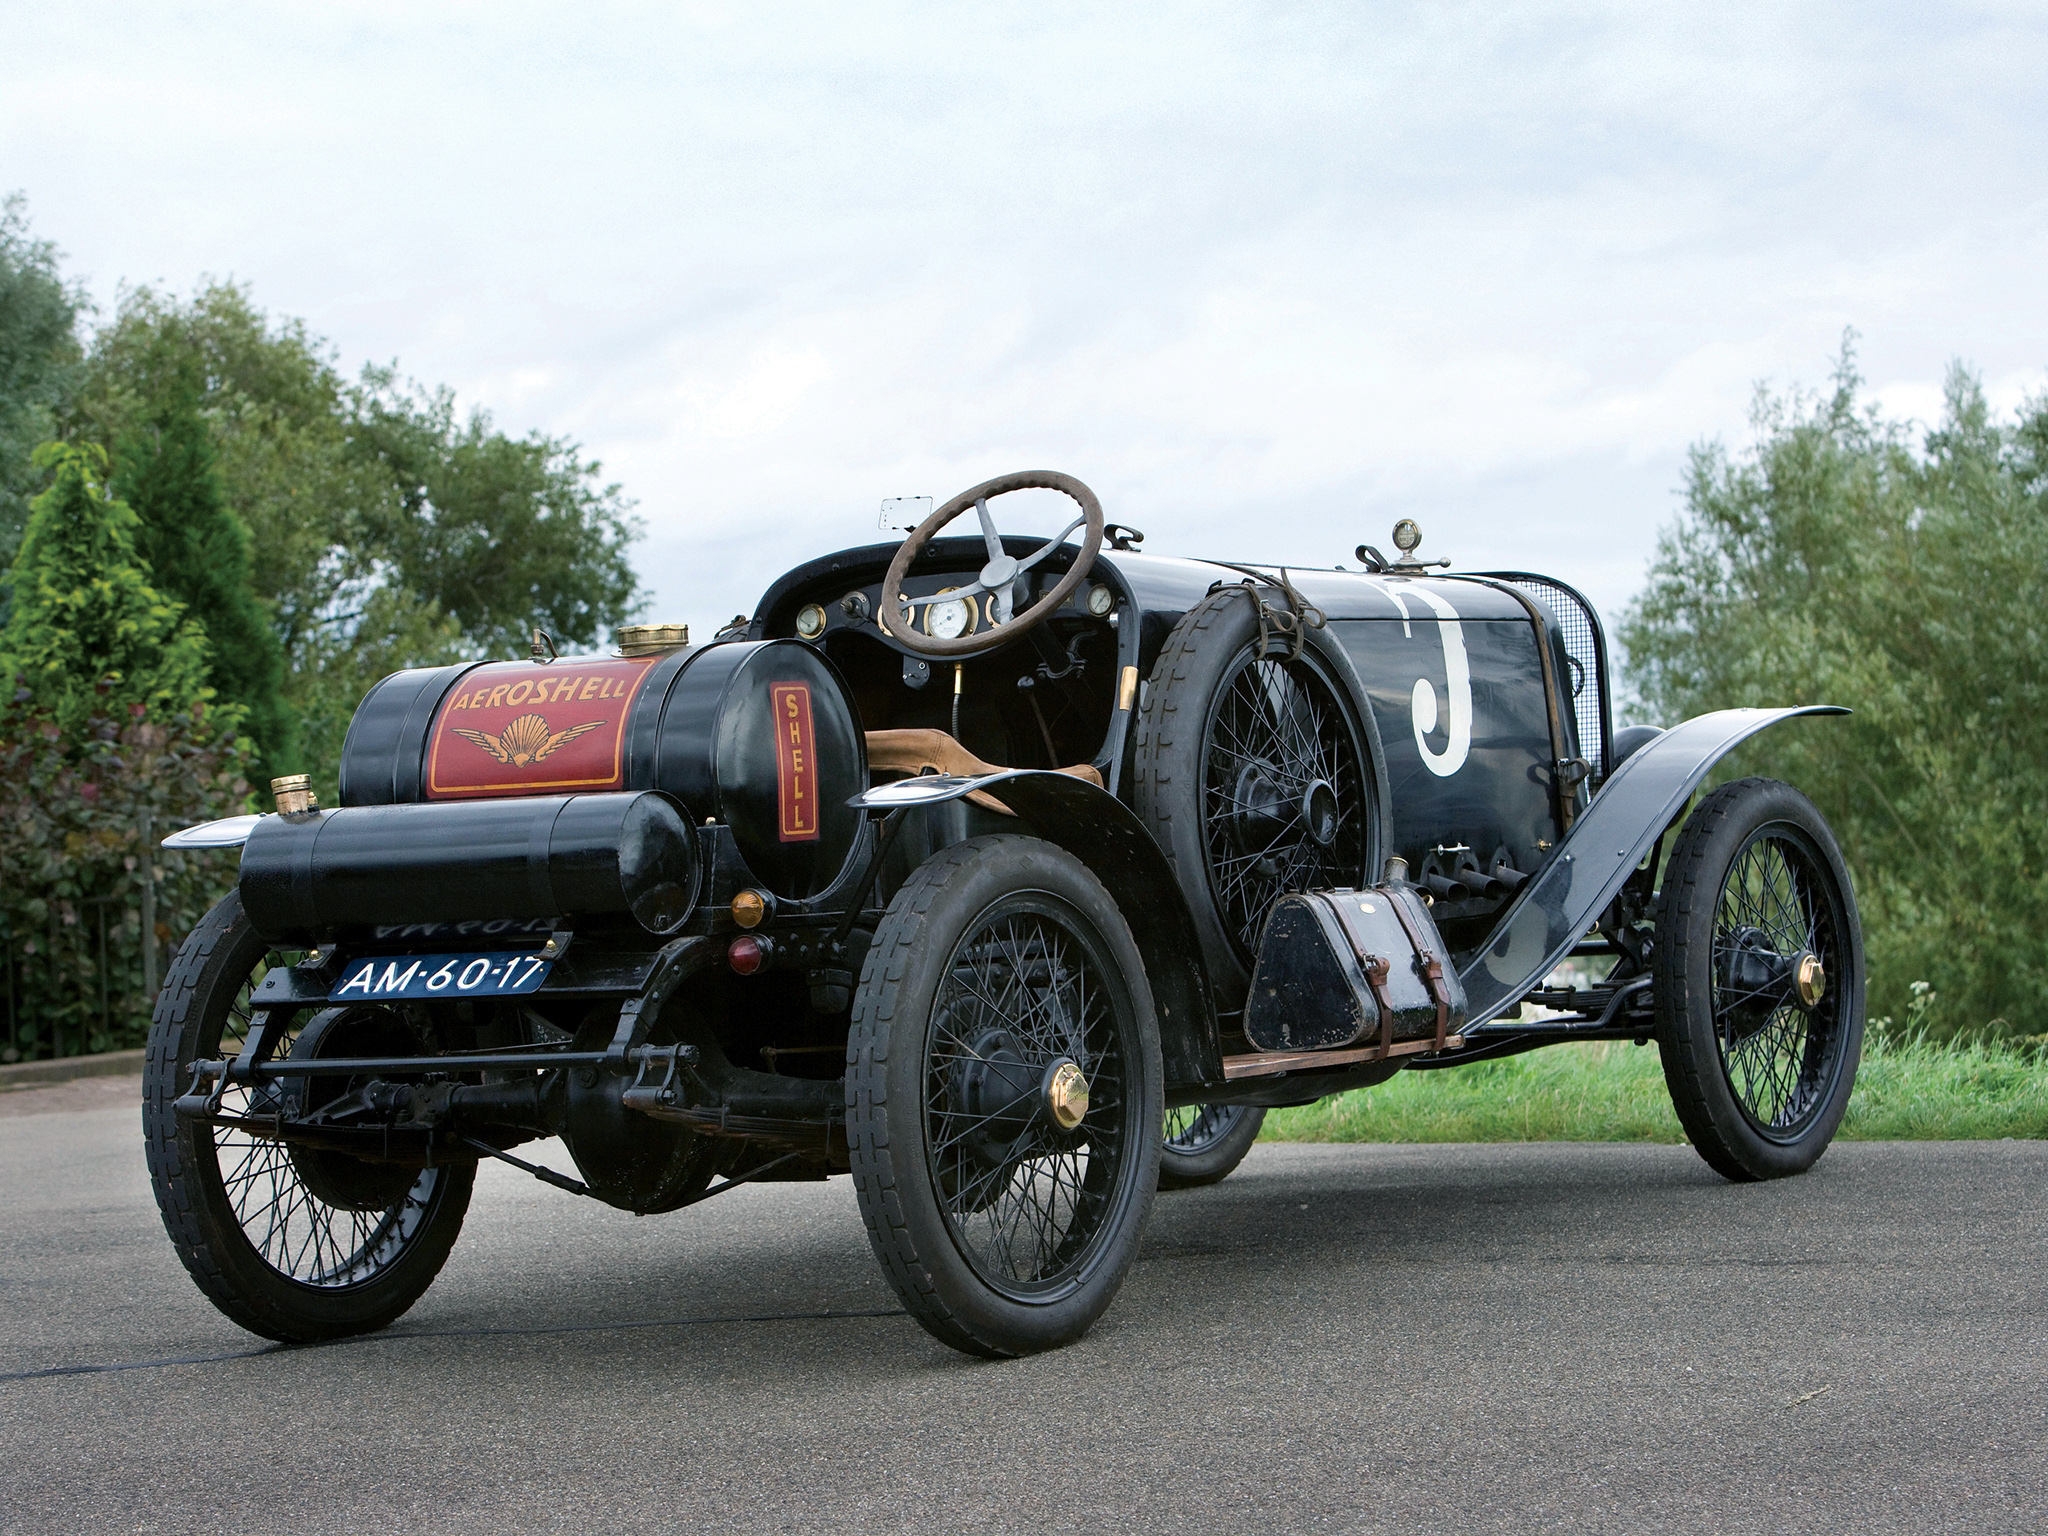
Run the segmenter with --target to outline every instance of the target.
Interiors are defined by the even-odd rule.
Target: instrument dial
[[[976,626],[977,606],[972,596],[944,600],[944,593],[955,589],[947,588],[926,605],[924,627],[927,634],[942,640],[951,640],[972,632]]]

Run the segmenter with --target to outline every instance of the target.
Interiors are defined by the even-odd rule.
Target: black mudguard
[[[1555,967],[1606,908],[1716,762],[1748,737],[1793,716],[1850,713],[1839,706],[1820,705],[1773,709],[1731,709],[1698,716],[1668,730],[1630,755],[1598,792],[1568,834],[1504,914],[1485,947],[1461,975],[1469,1002],[1468,1030],[1507,1010]]]

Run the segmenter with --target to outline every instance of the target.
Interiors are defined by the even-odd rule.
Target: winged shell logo
[[[455,728],[454,733],[472,742],[503,764],[518,767],[545,760],[564,745],[606,724],[603,720],[580,724],[558,732],[550,732],[548,721],[538,714],[530,713],[512,720],[498,736],[470,728]]]

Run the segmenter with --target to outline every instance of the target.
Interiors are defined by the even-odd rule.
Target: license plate
[[[376,956],[349,962],[328,997],[332,1002],[400,998],[417,999],[517,995],[537,990],[548,976],[554,962],[531,952],[493,952],[390,957]]]

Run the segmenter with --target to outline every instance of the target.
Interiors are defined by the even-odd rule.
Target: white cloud
[[[1888,407],[1930,417],[1951,358],[1974,361],[2004,404],[2042,386],[2048,334],[2037,283],[2048,247],[2042,15],[2028,7],[1880,11],[1842,4],[1691,7],[887,6],[219,8],[184,15],[74,5],[13,17],[0,75],[0,186],[23,186],[37,221],[110,298],[115,282],[233,273],[360,359],[391,359],[492,409],[506,426],[576,434],[639,499],[651,531],[642,559],[662,616],[726,618],[799,555],[871,537],[881,496],[948,493],[1025,464],[1071,469],[1162,548],[1327,562],[1409,513],[1461,564],[1552,567],[1616,608],[1638,581],[1691,441],[1741,434],[1754,381],[1820,383],[1846,325]]]

